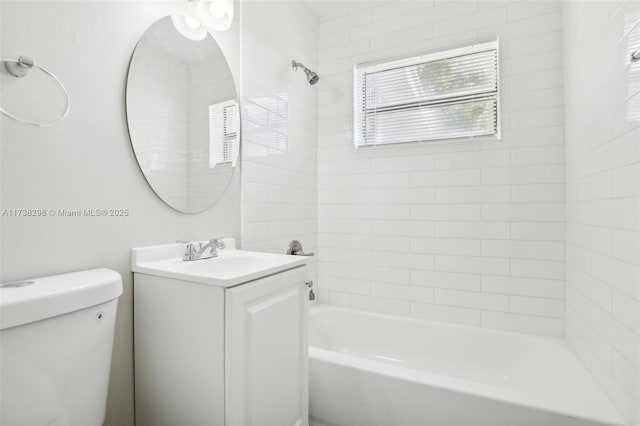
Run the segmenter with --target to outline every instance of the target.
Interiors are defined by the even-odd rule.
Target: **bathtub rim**
[[[560,406],[550,405],[536,401],[530,402],[526,400],[527,395],[493,385],[439,374],[406,366],[394,365],[385,361],[369,359],[360,356],[312,346],[309,342],[309,358],[336,364],[373,374],[391,376],[400,380],[416,383],[472,396],[511,404],[528,409],[533,409],[595,422],[624,426],[629,424],[603,390],[598,388],[606,400],[608,413],[586,413]],[[531,335],[509,331],[493,329],[488,329],[461,324],[455,324],[386,314],[336,306],[316,304],[310,308],[310,325],[312,321],[313,315],[325,311],[340,311],[362,315],[369,315],[391,320],[404,322],[408,321],[420,323],[433,327],[458,329],[476,332],[483,332],[532,341],[545,340],[554,344],[563,346],[575,358],[575,362],[584,368],[581,361],[568,345],[565,339],[553,336]],[[589,374],[592,380],[591,374],[585,368],[585,374]]]

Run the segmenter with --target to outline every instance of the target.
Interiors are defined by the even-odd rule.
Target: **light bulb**
[[[184,17],[185,23],[190,29],[196,29],[200,27],[200,23],[196,20],[188,16],[186,16]]]
[[[209,11],[214,18],[219,19],[223,18],[227,12],[227,10],[226,6],[223,1],[219,0],[212,0],[210,5],[209,7]]]
[[[186,38],[190,40],[197,41],[202,40],[206,37],[208,33],[206,29],[200,25],[198,21],[190,17],[183,15],[172,15],[171,18],[174,26],[179,33]]]
[[[233,20],[234,10],[234,0],[214,0],[210,1],[200,0],[195,3],[195,8],[197,12],[196,16],[201,25],[210,30],[221,31],[225,31],[229,29]]]

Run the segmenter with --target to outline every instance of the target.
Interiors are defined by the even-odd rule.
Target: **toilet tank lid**
[[[8,282],[0,284],[0,330],[57,316],[97,305],[118,298],[123,292],[122,279],[119,273],[109,269],[95,269],[31,279]]]

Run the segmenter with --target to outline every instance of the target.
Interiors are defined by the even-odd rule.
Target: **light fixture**
[[[174,26],[178,32],[186,38],[190,40],[197,41],[203,40],[207,35],[207,31],[198,21],[191,17],[184,15],[172,15],[171,18]]]
[[[225,31],[230,28],[233,20],[234,10],[234,0],[188,0],[188,4],[184,15],[172,15],[172,21],[175,27],[182,35],[188,39],[196,41],[202,40],[206,37],[208,30]]]
[[[234,0],[190,0],[191,5],[195,3],[195,17],[205,28],[217,31],[225,31],[230,28],[233,20],[234,12]]]
[[[226,13],[226,10],[222,1],[212,1],[209,7],[209,11],[212,16],[216,19],[223,19]]]

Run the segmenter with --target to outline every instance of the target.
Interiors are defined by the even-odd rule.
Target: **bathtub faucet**
[[[316,297],[313,288],[312,290],[313,285],[313,281],[311,280],[310,280],[306,282],[306,284],[309,289],[309,299],[310,301],[314,301]]]

